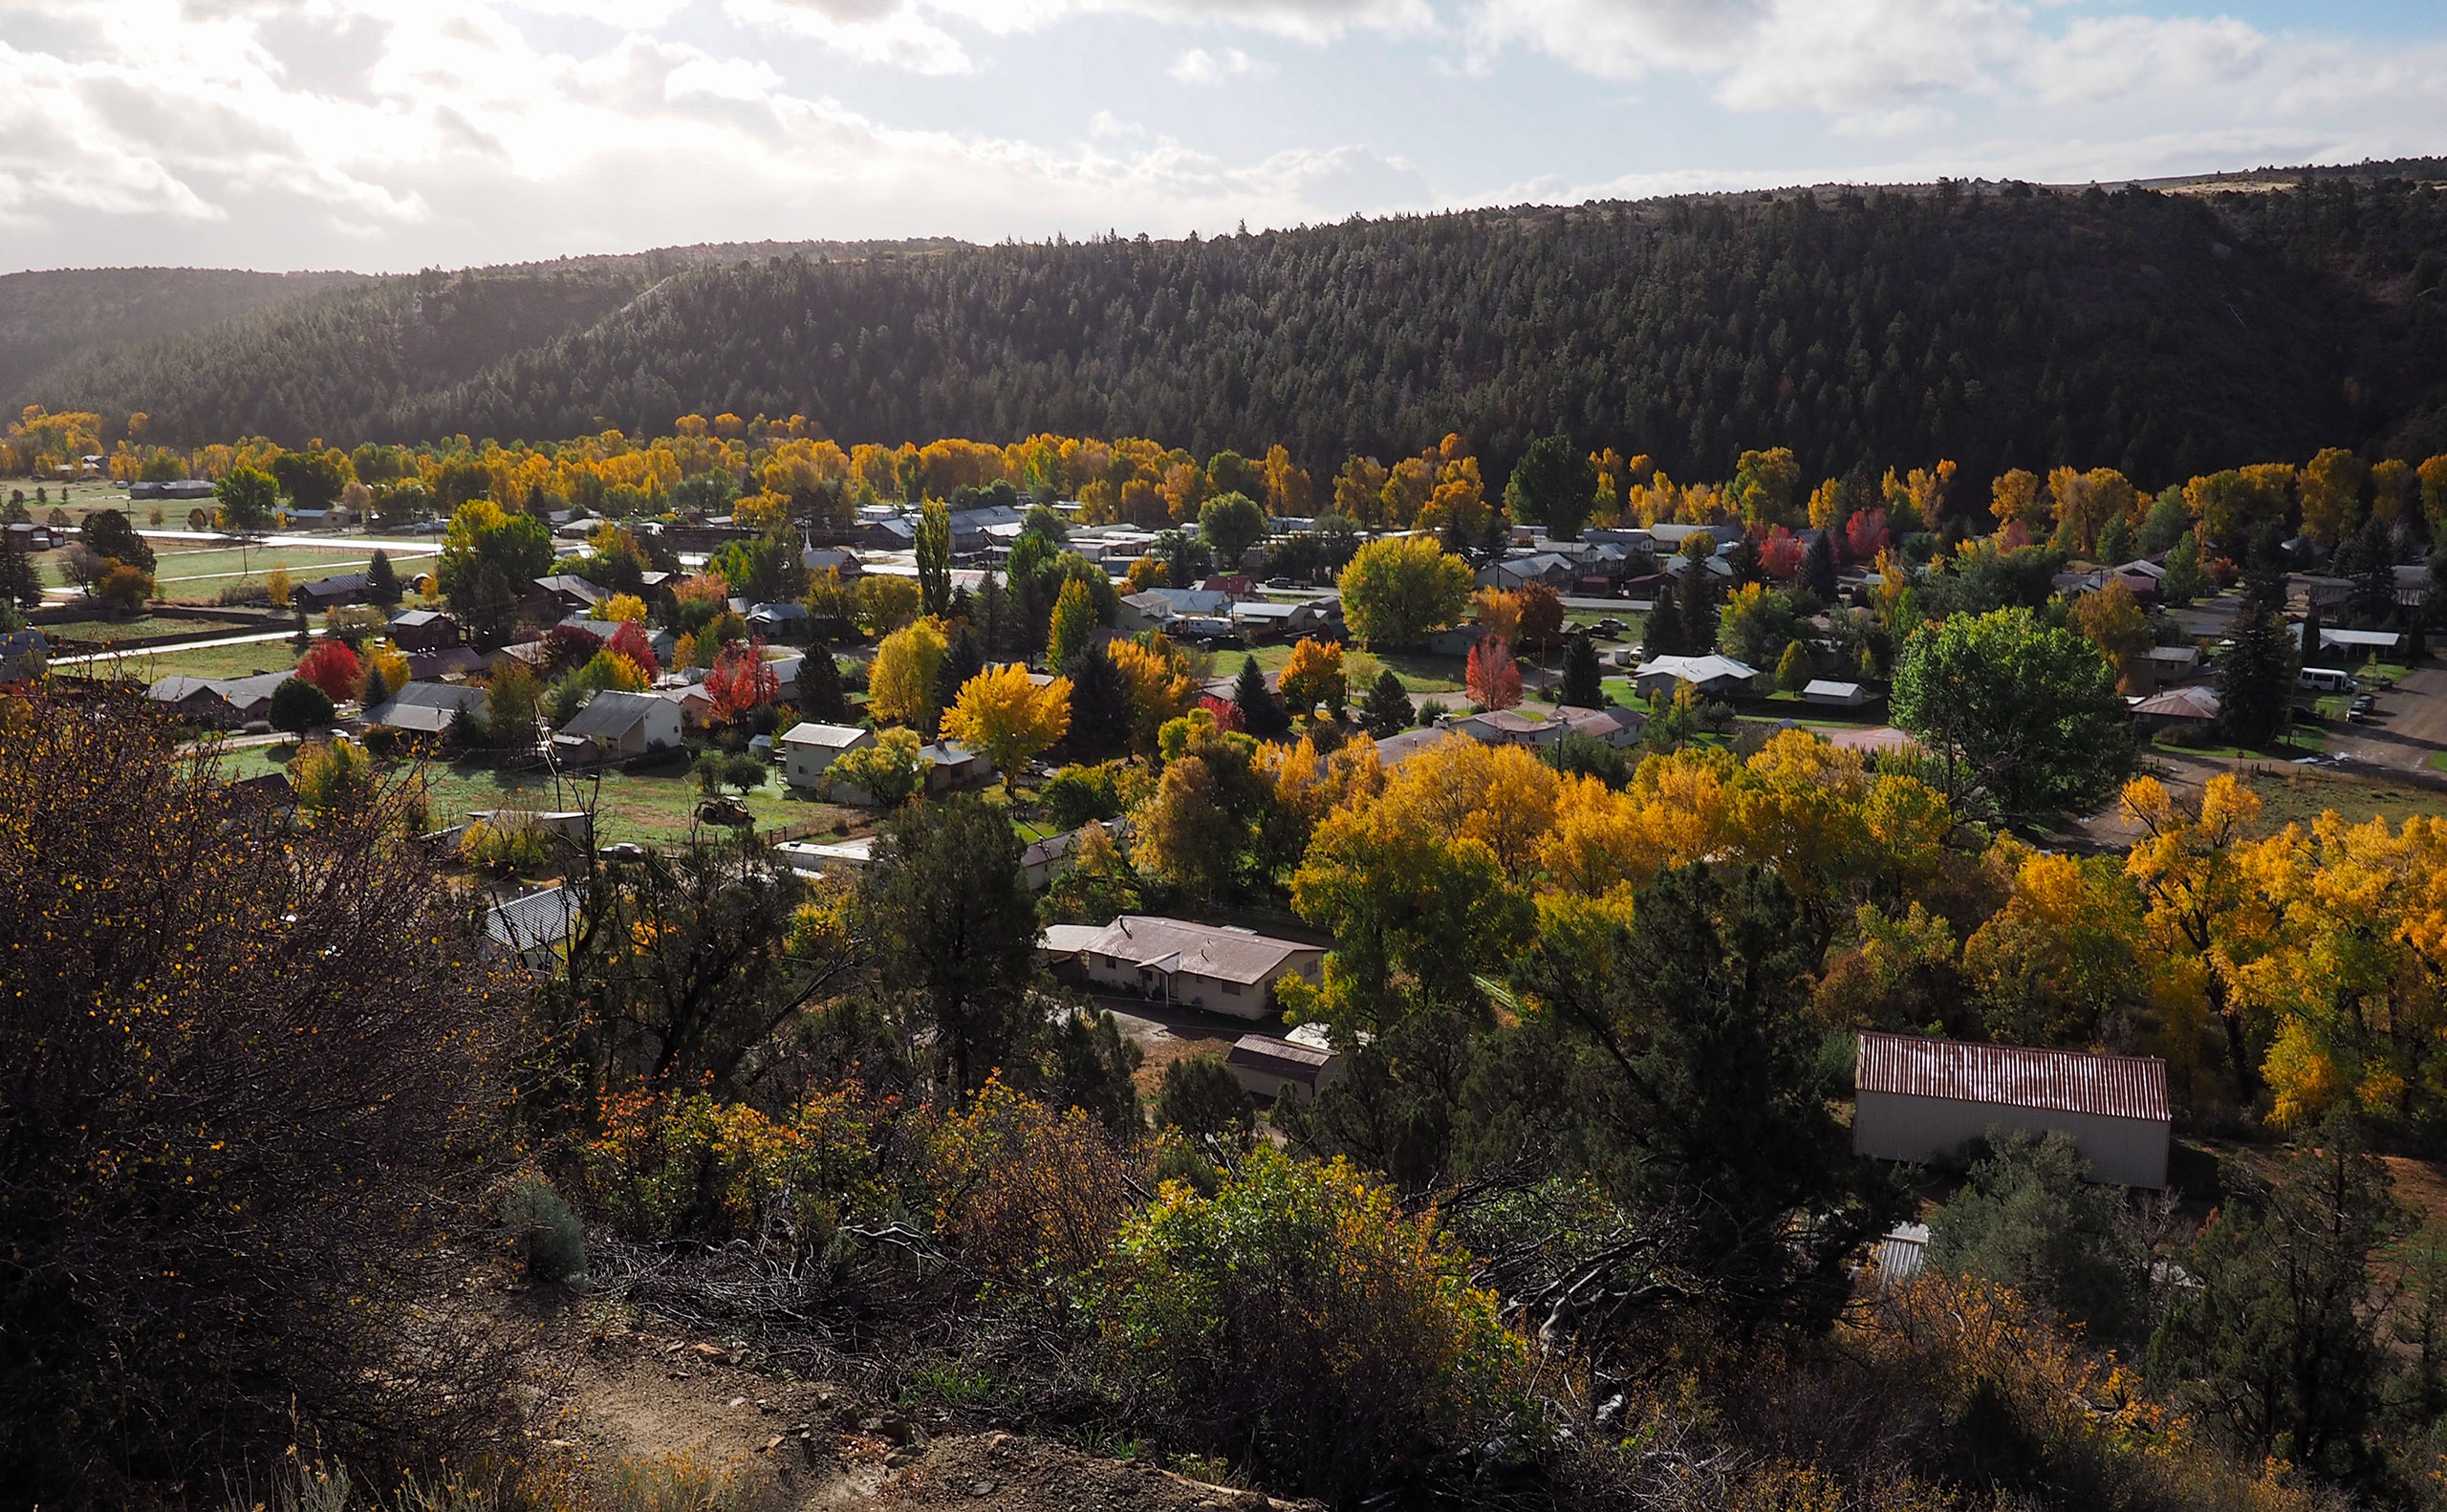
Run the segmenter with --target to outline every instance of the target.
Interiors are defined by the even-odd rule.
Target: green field
[[[100,619],[76,620],[41,626],[44,636],[54,643],[66,640],[129,645],[168,636],[212,633],[237,634],[257,632],[263,627],[251,621],[195,619],[141,616],[123,620]]]
[[[232,645],[171,647],[157,651],[129,652],[109,662],[80,663],[61,670],[69,674],[101,676],[114,673],[148,682],[172,675],[221,679],[245,677],[292,667],[298,658],[289,639],[283,638]]]
[[[548,811],[592,808],[596,813],[598,844],[633,842],[666,844],[687,840],[694,827],[694,811],[703,795],[682,762],[647,772],[617,772],[555,780],[550,772],[502,772],[474,762],[424,765],[432,825],[439,830],[464,822],[472,810],[512,808]],[[799,797],[776,778],[748,795],[747,803],[760,828],[849,825],[855,829],[871,828],[871,813]],[[223,755],[223,775],[239,779],[282,769],[294,751],[293,745],[250,746]],[[410,769],[405,763],[393,765],[395,773]]]
[[[2313,768],[2263,767],[2245,770],[2244,779],[2262,801],[2262,824],[2264,832],[2289,824],[2308,824],[2324,811],[2333,810],[2349,823],[2360,823],[2378,816],[2397,825],[2410,816],[2447,813],[2447,794],[2426,788]]]
[[[1406,689],[1415,693],[1453,693],[1462,688],[1463,660],[1409,652],[1360,653],[1354,650],[1346,652],[1347,658],[1372,654],[1379,665],[1394,671]],[[1254,656],[1263,671],[1278,674],[1289,659],[1290,645],[1271,644],[1249,648],[1225,648],[1218,650],[1214,658],[1215,677],[1236,677],[1244,656]],[[1364,680],[1354,679],[1350,693],[1354,701],[1365,695]]]
[[[156,582],[162,596],[173,599],[214,599],[223,588],[249,579],[259,579],[264,572],[275,567],[288,570],[295,582],[359,570],[370,562],[372,550],[361,541],[335,538],[331,545],[234,548],[197,543],[156,542]],[[433,548],[393,551],[390,557],[404,579],[427,568],[438,553]],[[61,551],[40,552],[33,558],[48,587],[67,587]]]

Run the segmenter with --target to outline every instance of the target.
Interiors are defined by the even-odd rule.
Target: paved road
[[[2447,748],[2447,667],[2430,665],[2415,668],[2392,689],[2373,691],[2377,703],[2375,718],[2334,728],[2326,749],[2329,754],[2395,772],[2427,773],[2431,757]]]

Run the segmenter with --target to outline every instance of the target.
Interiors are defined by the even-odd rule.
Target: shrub
[[[681,1098],[639,1090],[604,1101],[601,1134],[587,1147],[585,1165],[589,1195],[631,1235],[651,1240],[751,1238],[793,1253],[821,1252],[844,1216],[880,1209],[886,1196],[872,1155],[874,1118],[857,1085],[810,1096],[785,1121],[701,1092]]]
[[[0,957],[11,963],[0,1013],[0,1234],[7,1235],[9,1284],[0,1289],[0,1480],[10,1501],[64,1505],[156,1503],[129,1481],[171,1482],[281,1451],[303,1428],[366,1462],[394,1462],[461,1414],[489,1414],[495,1406],[431,1267],[465,1273],[438,1251],[471,1218],[503,1102],[496,1035],[518,1001],[485,966],[467,910],[404,845],[391,790],[302,831],[177,751],[171,727],[145,708],[88,698],[62,708],[36,694],[0,710]]]
[[[1221,1056],[1206,1054],[1177,1060],[1166,1067],[1154,1111],[1157,1124],[1202,1139],[1210,1136],[1245,1140],[1254,1124],[1248,1097],[1239,1080]]]
[[[1120,786],[1121,770],[1118,763],[1074,765],[1060,771],[1043,785],[1039,793],[1056,826],[1063,831],[1076,830],[1091,822],[1117,818],[1126,807]]]
[[[502,1200],[501,1216],[504,1228],[517,1246],[530,1279],[546,1283],[568,1283],[582,1279],[588,1266],[584,1232],[574,1211],[546,1179],[531,1174],[514,1183]]]
[[[553,838],[531,813],[498,812],[492,819],[472,821],[464,832],[459,846],[462,859],[478,870],[500,875],[546,869],[553,859]]]
[[[1103,1259],[1132,1202],[1126,1170],[1103,1129],[1086,1110],[1057,1112],[991,1078],[965,1111],[946,1115],[937,1127],[926,1167],[926,1180],[936,1196],[937,1230],[957,1242],[971,1264],[993,1278],[1013,1283],[1060,1281],[1083,1274]]]
[[[1100,1306],[1115,1364],[1159,1391],[1163,1417],[1198,1448],[1251,1456],[1259,1471],[1341,1500],[1416,1476],[1440,1451],[1484,1431],[1510,1410],[1525,1347],[1499,1323],[1496,1297],[1468,1284],[1467,1260],[1427,1219],[1400,1217],[1388,1191],[1366,1180],[1348,1162],[1300,1162],[1262,1143],[1209,1199],[1175,1183],[1121,1228]]]
[[[329,725],[335,714],[335,706],[331,698],[314,683],[292,676],[276,686],[269,705],[268,720],[274,729],[292,734],[301,734],[310,729]]]

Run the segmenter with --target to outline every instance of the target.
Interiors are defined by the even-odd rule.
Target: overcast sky
[[[2175,0],[0,0],[0,269],[142,264],[394,270],[728,240],[950,235],[977,240],[1267,227],[1406,210],[1813,183],[1919,181],[1941,175],[2105,183],[2227,168],[2447,152],[2447,7],[2438,0],[2242,0],[2216,10]]]

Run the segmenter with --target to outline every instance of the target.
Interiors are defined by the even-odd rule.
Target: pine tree
[[[1603,704],[1602,670],[1595,647],[1585,629],[1577,629],[1567,638],[1563,659],[1560,695],[1560,703],[1576,707],[1596,708]]]
[[[390,693],[387,680],[379,667],[369,661],[359,700],[359,707],[370,712],[389,701]]]
[[[802,718],[818,723],[840,724],[847,719],[846,700],[839,670],[828,644],[820,637],[809,647],[799,669],[794,699]]]
[[[29,553],[23,550],[15,535],[0,534],[0,600],[27,609],[38,607],[42,599],[41,583]]]
[[[1799,576],[1802,585],[1817,596],[1823,605],[1832,605],[1838,591],[1838,570],[1833,547],[1831,530],[1820,530],[1805,552]]]
[[[2232,644],[2218,665],[2217,685],[2220,702],[2220,723],[2227,739],[2245,748],[2268,748],[2281,731],[2290,701],[2295,663],[2281,616],[2247,602],[2248,613],[2238,616],[2231,630]]]
[[[1248,734],[1262,740],[1278,739],[1288,730],[1290,723],[1282,703],[1267,686],[1264,674],[1251,655],[1245,659],[1234,686],[1233,702],[1241,713],[1243,729]]]
[[[967,682],[985,669],[986,658],[982,639],[968,620],[957,620],[950,637],[944,661],[938,678],[938,685],[942,702],[948,704]]]
[[[396,606],[402,598],[402,590],[395,569],[384,550],[379,548],[373,552],[366,571],[368,598],[371,602],[387,608]]]
[[[1127,686],[1101,644],[1075,656],[1064,671],[1072,683],[1071,721],[1065,744],[1072,750],[1082,755],[1099,755],[1120,749],[1129,743],[1134,718]]]
[[[291,640],[292,648],[301,655],[312,648],[314,640],[304,610],[296,610],[293,614],[293,631]]]
[[[1644,629],[1643,651],[1648,659],[1683,654],[1685,649],[1680,615],[1676,594],[1677,585],[1670,580],[1657,588],[1653,606]]]
[[[1407,692],[1395,673],[1389,669],[1380,672],[1367,694],[1360,710],[1362,721],[1372,735],[1382,738],[1399,733],[1415,724],[1416,715]]]
[[[2322,640],[2325,628],[2315,588],[2306,591],[2306,612],[2302,622],[2299,648],[2302,664],[2317,665],[2325,653]]]
[[[1718,637],[1718,607],[1712,574],[1703,562],[1695,561],[1685,572],[1678,586],[1679,611],[1682,640],[1688,655],[1704,656],[1715,650]]]

